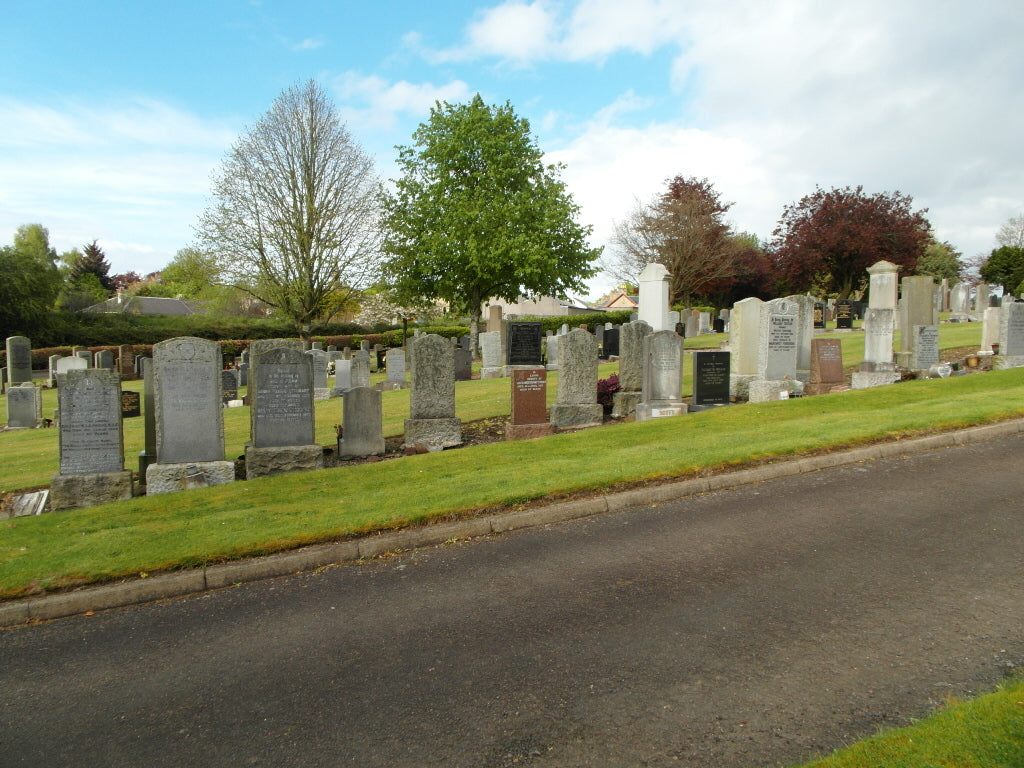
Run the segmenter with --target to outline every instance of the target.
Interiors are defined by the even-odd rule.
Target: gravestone
[[[501,378],[505,375],[501,342],[501,334],[496,331],[490,331],[479,334],[478,339],[480,345],[482,361],[481,374],[481,379]]]
[[[335,385],[334,390],[335,396],[342,396],[347,392],[352,389],[352,360],[339,359],[335,361]]]
[[[670,274],[663,265],[655,263],[648,263],[638,278],[639,292],[639,302],[638,313],[639,319],[645,322],[655,331],[672,329],[674,324],[669,318],[670,304],[669,300],[670,280]]]
[[[7,383],[12,386],[32,382],[32,372],[31,341],[25,336],[11,336],[6,339],[7,373]]]
[[[970,305],[969,300],[969,286],[963,282],[959,282],[950,290],[950,308],[951,314],[949,318],[949,322],[968,322]]]
[[[908,276],[901,279],[901,296],[899,302],[899,312],[901,335],[899,352],[904,356],[900,361],[905,367],[918,368],[910,362],[913,334],[909,331],[915,326],[936,326],[938,322],[938,314],[935,308],[935,286],[933,278],[929,276]]]
[[[46,386],[52,388],[56,386],[56,364],[58,360],[62,359],[62,355],[52,355],[48,357],[47,367],[48,373]]]
[[[900,267],[888,261],[880,260],[866,269],[869,274],[869,308],[898,310],[898,295],[899,291],[898,274]]]
[[[152,370],[155,420],[154,425],[156,462],[148,467],[146,475],[147,495],[232,482],[234,478],[234,463],[224,459],[223,419],[220,391],[221,352],[216,342],[194,337],[177,337],[153,345]]]
[[[975,288],[974,312],[979,318],[990,305],[989,301],[991,294],[991,289],[989,285],[985,283],[978,283]]]
[[[756,297],[750,297],[736,303],[730,315],[730,342],[731,360],[730,395],[744,398],[748,396],[750,381],[757,378],[758,345],[760,333],[761,311],[764,302]]]
[[[414,349],[410,401],[410,418],[404,422],[404,443],[406,447],[421,446],[433,451],[462,444],[461,422],[455,415],[454,351],[448,340],[436,334],[426,334],[414,339],[411,343]]]
[[[806,383],[809,377],[810,359],[810,343],[814,333],[813,319],[815,302],[812,297],[805,295],[793,295],[785,298],[797,305],[796,340],[797,349],[796,370],[796,378]]]
[[[10,386],[7,391],[7,429],[35,429],[42,420],[42,399],[40,390],[33,383],[24,383]]]
[[[503,318],[503,308],[499,305],[493,305],[488,307],[488,312],[486,332],[495,332],[500,333],[502,328]]]
[[[802,334],[802,315],[799,304],[789,297],[765,302],[761,307],[761,320],[758,330],[757,365],[757,377],[749,381],[747,395],[749,402],[763,402],[788,398],[792,395],[802,393],[804,384],[797,376],[797,364]],[[806,319],[809,329],[810,319],[808,311]]]
[[[343,403],[343,424],[342,434],[338,441],[338,455],[340,460],[346,460],[384,454],[386,449],[382,428],[382,392],[369,387],[354,387],[345,392]]]
[[[362,350],[353,356],[350,369],[351,375],[351,387],[370,387],[371,377],[369,355]]]
[[[614,327],[605,330],[603,346],[605,358],[608,359],[620,357],[620,337],[621,331],[619,327]]]
[[[705,312],[701,311],[698,316],[699,322],[699,333],[702,335],[710,333],[713,331],[711,323],[711,316],[709,312]]]
[[[226,404],[230,401],[237,400],[239,396],[239,385],[237,371],[233,369],[224,369],[220,371],[221,383],[221,400],[222,404]]]
[[[59,441],[60,451],[59,473],[51,479],[49,502],[51,510],[80,508],[131,498],[133,494],[132,472],[124,468],[120,380],[119,373],[104,369],[72,370],[58,378]]]
[[[1000,309],[999,351],[993,361],[993,367],[1001,369],[1024,366],[1024,303],[1015,301],[1012,296],[1004,296],[1002,305]]]
[[[1000,323],[1002,312],[999,307],[991,307],[986,309],[983,318],[983,325],[981,345],[978,352],[983,355],[989,355],[993,354],[993,343],[999,344],[999,339]]]
[[[516,368],[511,371],[511,416],[505,432],[505,440],[527,439],[549,435],[553,432],[553,427],[547,420],[546,394],[547,390],[547,369],[541,366]]]
[[[853,304],[850,300],[838,300],[835,305],[835,318],[837,330],[851,330],[853,326],[854,313]]]
[[[148,469],[156,460],[155,402],[152,367],[152,358],[144,357],[140,362],[140,368],[139,373],[143,380],[143,405],[144,449],[137,455],[139,484],[146,487]]]
[[[558,370],[558,346],[560,336],[556,335],[549,335],[545,337],[546,351],[545,359],[547,370]]]
[[[558,430],[597,426],[603,423],[603,406],[597,403],[598,360],[596,338],[586,331],[577,328],[562,337],[559,347],[560,362],[557,401],[551,408],[551,424]]]
[[[541,322],[509,321],[507,325],[506,334],[507,338],[506,357],[507,366],[521,365],[536,366],[542,364],[542,349],[543,331]]]
[[[109,350],[99,350],[94,355],[94,367],[99,369],[114,370],[114,358],[113,353]]]
[[[730,389],[731,353],[727,351],[694,351],[693,356],[693,397],[689,410],[697,412],[730,404]]]
[[[132,345],[121,345],[118,347],[117,366],[117,371],[123,378],[133,376],[135,372],[134,367],[134,351]]]
[[[643,376],[641,401],[636,408],[636,421],[645,421],[650,419],[681,415],[687,413],[687,407],[682,400],[682,368],[683,340],[673,331],[656,331],[643,338]]]
[[[140,391],[126,391],[121,391],[121,415],[122,419],[131,418],[136,418],[142,416],[142,403]]]
[[[852,389],[862,389],[891,384],[900,380],[900,375],[896,371],[893,359],[893,342],[896,310],[889,308],[878,309],[869,307],[865,314],[864,326],[865,336],[865,347],[864,358],[858,371],[854,372],[851,383]]]
[[[613,394],[613,404],[612,417],[617,418],[626,418],[633,414],[642,397],[643,379],[643,339],[653,331],[647,323],[638,320],[623,325],[620,329],[619,379],[620,391]]]
[[[86,367],[92,367],[94,358],[93,353],[88,350],[77,350],[74,354],[85,361],[87,365]]]
[[[393,348],[386,351],[386,380],[381,388],[390,390],[407,388],[408,384],[406,378],[406,353],[404,349],[398,348]]]
[[[813,308],[813,328],[817,330],[825,329],[826,327],[825,313],[826,309],[826,305],[822,302],[815,302]]]
[[[455,377],[455,381],[467,381],[472,379],[472,352],[460,345],[453,350],[454,355]]]
[[[700,335],[700,323],[699,316],[691,315],[686,317],[683,336],[687,338],[692,338]]]
[[[939,330],[937,325],[913,325],[910,333],[904,334],[911,338],[909,367],[913,370],[927,370],[933,366],[938,365],[940,361],[939,346]]]
[[[304,353],[311,358],[312,366],[312,383],[314,400],[325,400],[329,399],[334,395],[328,384],[328,369],[329,357],[328,353],[314,346],[315,347]]]
[[[844,385],[845,379],[843,366],[841,342],[837,339],[813,339],[811,345],[811,356],[810,379],[804,394],[812,395],[825,394],[836,388]]]
[[[245,449],[246,479],[291,472],[319,469],[323,467],[323,449],[315,442],[313,376],[313,358],[303,349],[304,343],[298,340],[274,339],[254,341],[250,347],[252,368],[249,392],[251,411],[251,438]]]

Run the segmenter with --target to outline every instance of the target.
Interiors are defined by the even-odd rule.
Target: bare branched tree
[[[648,204],[638,202],[627,218],[615,225],[612,253],[602,261],[603,270],[617,280],[636,284],[639,274],[648,263],[662,263],[671,274],[670,297],[671,302],[688,304],[692,295],[703,296],[722,283],[733,278],[735,273],[733,257],[736,251],[724,216],[731,204],[722,202],[709,180],[677,176],[668,183],[669,189]]]
[[[298,332],[306,339],[314,328],[347,304],[353,293],[374,280],[379,257],[379,184],[371,157],[354,142],[330,99],[314,80],[287,89],[275,100],[266,114],[234,144],[213,180],[213,203],[201,217],[196,232],[202,247],[216,256],[225,282],[251,294],[293,321]]]
[[[996,235],[996,240],[999,247],[1008,247],[1024,248],[1024,213],[1022,215],[1010,218],[1001,226]]]

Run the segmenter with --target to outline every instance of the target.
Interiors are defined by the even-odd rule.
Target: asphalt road
[[[17,766],[540,766],[764,766],[795,762],[921,715],[949,698],[986,690],[1024,663],[1024,435],[995,441],[814,473],[666,504],[446,546],[153,604],[0,632],[0,766]]]

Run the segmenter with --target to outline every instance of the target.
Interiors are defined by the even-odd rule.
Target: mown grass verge
[[[772,403],[739,405],[685,417],[619,425],[522,442],[501,443],[301,474],[285,475],[174,494],[142,498],[77,511],[8,520],[0,524],[0,596],[7,597],[167,569],[186,568],[382,530],[584,492],[590,492],[777,458],[939,429],[948,429],[1024,416],[1024,368],[944,380],[914,381],[888,387]]]
[[[828,757],[806,764],[803,768],[917,768],[1019,768],[1024,762],[1024,679],[1017,679],[1000,686],[997,691],[968,702],[951,701],[941,710],[924,720],[909,727],[887,731],[834,753]]]

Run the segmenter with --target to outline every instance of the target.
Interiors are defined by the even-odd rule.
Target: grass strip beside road
[[[192,567],[461,515],[662,478],[675,478],[757,461],[899,437],[930,430],[962,427],[1024,416],[1024,368],[978,375],[907,382],[893,386],[770,403],[737,405],[703,413],[639,423],[622,424],[528,441],[500,443],[313,472],[278,476],[179,493],[146,497],[85,509],[0,522],[0,597],[9,598],[43,591],[169,569]]]
[[[803,768],[932,768],[939,766],[962,768],[1020,768],[1024,748],[1024,679],[1017,679],[1003,685],[995,692],[968,702],[950,701],[941,711],[910,727],[886,731],[827,757],[808,764]]]

